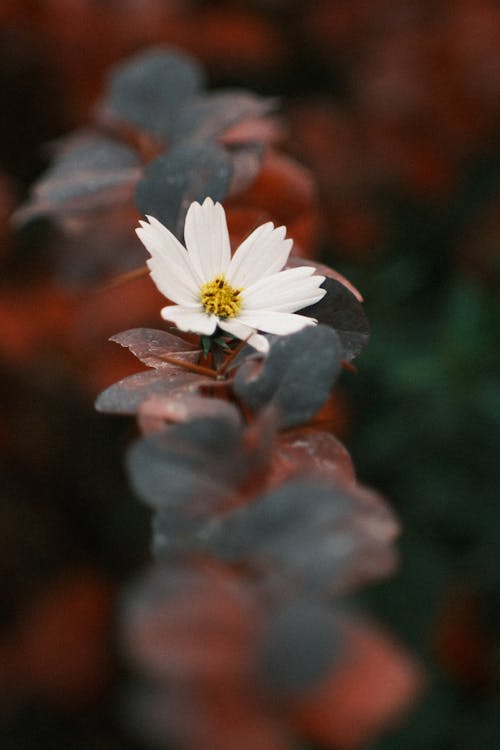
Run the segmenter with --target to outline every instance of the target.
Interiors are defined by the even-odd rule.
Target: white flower
[[[175,304],[164,307],[160,312],[163,318],[174,323],[179,330],[204,335],[212,335],[217,327],[237,338],[245,340],[259,351],[265,352],[270,348],[267,339],[256,331],[278,334],[289,334],[316,323],[314,319],[294,312],[320,301],[327,291],[319,288],[325,277],[314,274],[314,268],[307,266],[284,270],[293,243],[291,239],[285,239],[286,227],[275,228],[271,222],[259,226],[239,246],[232,257],[225,213],[222,205],[207,197],[202,205],[194,201],[188,209],[185,224],[185,248],[166,227],[150,215],[135,231],[151,255],[148,264],[152,278],[161,293]]]

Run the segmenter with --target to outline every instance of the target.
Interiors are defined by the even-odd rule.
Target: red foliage
[[[379,61],[386,37],[382,27],[373,68],[361,61],[353,67],[360,94],[348,112],[321,111],[321,105],[294,111],[303,139],[297,146],[315,167],[330,216],[321,218],[312,174],[275,145],[282,129],[269,116],[270,104],[260,97],[230,95],[225,99],[195,91],[176,125],[159,135],[139,120],[129,121],[115,101],[100,106],[91,129],[61,142],[52,167],[40,180],[17,220],[50,215],[59,232],[48,246],[59,282],[50,277],[6,289],[0,311],[7,324],[0,348],[15,373],[35,368],[48,379],[57,369],[86,395],[112,383],[97,402],[103,411],[137,415],[142,436],[128,451],[129,473],[136,490],[154,511],[154,552],[162,562],[129,592],[122,623],[125,651],[150,687],[134,704],[133,715],[163,745],[173,738],[188,748],[285,750],[299,737],[347,750],[368,741],[406,709],[422,685],[419,668],[385,634],[345,613],[339,597],[394,571],[398,522],[381,497],[358,485],[349,454],[324,424],[348,420],[350,415],[332,389],[343,363],[358,355],[369,335],[358,291],[336,272],[326,268],[327,307],[309,313],[325,324],[274,342],[267,360],[244,348],[225,371],[216,368],[229,352],[216,341],[210,359],[202,360],[198,344],[145,328],[112,336],[151,369],[133,374],[128,354],[103,342],[118,330],[156,321],[162,301],[147,278],[126,275],[144,260],[132,230],[140,213],[133,205],[134,187],[140,210],[153,198],[161,206],[163,195],[156,195],[158,163],[178,187],[168,197],[173,229],[178,231],[188,202],[204,192],[220,191],[226,202],[233,245],[265,220],[286,224],[298,257],[315,258],[320,234],[330,229],[338,243],[362,255],[387,229],[364,191],[392,185],[443,189],[450,164],[437,165],[432,145],[410,130],[405,112],[413,113],[420,99],[397,99],[396,112],[372,94],[383,84],[400,94],[408,82],[403,70],[392,76],[388,62],[405,56],[396,39]],[[102,70],[109,62],[146,41],[177,41],[201,54],[219,73],[232,76],[234,64],[260,75],[292,53],[279,25],[243,8],[205,8],[193,18],[190,4],[129,1],[122,13],[89,0],[52,0],[45,8],[27,3],[3,12],[17,17],[55,67],[62,56],[71,117],[82,120],[100,85]],[[100,699],[109,677],[109,633],[114,592],[105,576],[90,569],[75,570],[50,585],[22,609],[1,645],[7,667],[2,692],[14,705],[30,698],[61,708],[80,706]],[[366,34],[367,18],[357,3],[352,19],[346,6],[325,26],[331,12],[325,4],[308,9],[305,30],[314,40],[325,34],[342,58],[350,52],[342,41],[344,32]],[[123,273],[127,284],[95,288]],[[69,294],[69,281],[87,290]],[[283,662],[273,670],[276,652]],[[182,124],[191,137],[183,141]],[[283,680],[275,692],[272,679]]]
[[[346,644],[341,663],[335,671],[305,699],[298,702],[295,712],[295,719],[308,737],[325,745],[348,750],[364,746],[378,732],[398,719],[400,715],[414,700],[415,692],[422,684],[422,673],[416,662],[380,629],[365,623],[348,620],[344,622]]]
[[[113,588],[100,572],[84,568],[76,568],[41,591],[19,612],[14,627],[2,636],[0,648],[6,668],[2,675],[0,695],[7,708],[30,698],[52,706],[71,708],[97,702],[108,684],[111,674],[111,660],[110,647],[114,600]]]
[[[243,238],[256,226],[270,219],[287,226],[288,235],[294,239],[294,253],[309,258],[314,257],[317,251],[317,243],[320,220],[317,205],[315,186],[310,172],[294,160],[274,150],[269,150],[266,154],[260,172],[249,188],[228,201],[228,222],[230,229],[233,222],[232,215],[234,211],[239,225],[247,214],[249,223],[239,237]]]
[[[371,625],[343,616],[332,623],[342,640],[341,655],[319,682],[299,691],[299,695],[280,695],[266,683],[265,672],[259,672],[259,662],[272,615],[259,598],[225,570],[211,566],[153,571],[128,605],[124,634],[127,649],[140,671],[155,682],[154,697],[146,706],[147,714],[135,719],[148,721],[157,742],[176,738],[184,747],[195,748],[205,744],[216,750],[226,750],[232,747],[253,748],[257,739],[260,746],[273,750],[288,747],[292,732],[332,747],[349,749],[359,747],[390,721],[394,721],[413,699],[421,681],[420,669],[390,638]]]
[[[101,91],[103,74],[112,63],[142,47],[157,44],[167,44],[180,47],[200,57],[221,73],[243,74],[250,69],[263,73],[283,61],[287,51],[287,44],[278,25],[259,14],[240,7],[216,7],[193,11],[189,4],[181,1],[169,2],[162,0],[133,0],[119,6],[97,3],[93,0],[49,0],[42,4],[23,1],[2,3],[0,23],[15,23],[35,40],[38,49],[62,78],[68,106],[74,123],[86,119],[91,106]],[[61,58],[65,64],[60,66]]]

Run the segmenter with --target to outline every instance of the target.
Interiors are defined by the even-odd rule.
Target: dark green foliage
[[[493,655],[500,619],[494,605],[500,595],[500,583],[498,575],[500,511],[497,488],[500,484],[500,402],[498,390],[500,313],[499,297],[473,280],[451,272],[447,282],[438,287],[432,284],[432,259],[422,253],[388,258],[372,279],[366,278],[367,295],[375,329],[386,332],[374,338],[363,359],[359,377],[348,384],[357,406],[358,424],[351,445],[363,477],[390,494],[406,528],[401,542],[403,562],[399,576],[368,595],[372,605],[414,646],[429,665],[431,680],[428,695],[404,729],[374,745],[374,750],[408,749],[457,750],[497,745],[494,684],[499,672]],[[446,614],[451,589],[462,602],[473,592],[474,598],[464,627],[459,613],[454,615],[462,640],[455,667],[444,654],[429,649],[432,641],[440,637],[441,619]],[[478,649],[474,671],[467,665],[469,649]]]

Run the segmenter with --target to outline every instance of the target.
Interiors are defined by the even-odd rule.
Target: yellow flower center
[[[223,274],[219,274],[211,281],[202,285],[200,292],[200,298],[206,312],[213,314],[221,318],[230,318],[235,316],[240,312],[242,303],[241,296],[242,289],[233,287],[228,283]]]

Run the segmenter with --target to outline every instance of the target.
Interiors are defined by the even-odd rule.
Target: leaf
[[[261,553],[272,554],[273,544],[277,550],[278,541],[288,529],[304,528],[313,515],[321,512],[328,507],[328,518],[342,517],[349,508],[345,494],[335,494],[326,483],[307,478],[302,478],[288,482],[258,498],[252,505],[235,510],[225,516],[211,532],[210,541],[224,558],[233,562]]]
[[[129,194],[142,171],[138,157],[130,148],[113,140],[97,134],[81,132],[62,141],[53,163],[34,187],[31,200],[16,213],[15,220],[21,223],[43,214],[57,213],[87,210],[102,206],[107,202],[115,202],[125,189]]]
[[[315,590],[324,594],[343,593],[369,580],[376,579],[393,571],[395,563],[395,555],[390,543],[392,539],[373,531],[370,524],[371,511],[360,502],[357,488],[323,482],[311,477],[303,477],[288,482],[262,496],[252,504],[235,510],[218,519],[203,535],[210,549],[222,559],[231,563],[249,565],[266,577],[269,585],[280,587],[294,585],[305,591]]]
[[[211,512],[215,511],[219,514],[227,513],[229,509],[252,502],[258,489],[262,487],[265,473],[268,468],[272,440],[275,434],[275,422],[272,413],[266,413],[241,432],[239,439],[223,447],[230,467],[224,469],[224,476],[230,478],[230,487],[225,487],[225,494],[215,501],[213,508],[209,507],[206,498],[207,510],[201,513],[193,513],[189,500],[183,509],[163,503],[155,505],[153,551],[156,559],[170,561],[171,557],[180,552],[184,554],[194,551],[207,553],[206,544],[207,527],[212,523]],[[232,416],[227,409],[221,409],[219,414],[203,415],[224,420],[230,424],[233,435],[237,433],[239,413],[232,404],[226,403],[225,407],[230,407],[235,411]],[[172,448],[180,450],[183,456],[186,452],[184,448],[172,439]],[[204,471],[213,471],[213,466],[209,456]],[[204,399],[211,402],[215,399]],[[207,424],[210,431],[210,421]]]
[[[212,380],[194,373],[184,371],[173,365],[137,373],[127,377],[115,383],[101,393],[96,400],[95,408],[101,412],[129,415],[133,415],[137,413],[143,403],[153,396],[172,396],[176,393],[188,393],[196,391],[203,383],[212,383]]]
[[[114,335],[109,339],[130,350],[138,359],[149,367],[156,368],[172,368],[172,365],[161,359],[161,355],[168,355],[180,360],[193,363],[197,363],[200,357],[201,352],[199,348],[181,338],[166,331],[144,328],[135,328]]]
[[[277,223],[284,223],[287,227],[300,216],[317,204],[316,187],[310,171],[289,156],[279,153],[272,148],[267,148],[261,171],[253,183],[249,186],[241,200],[246,205],[258,207],[265,210]]]
[[[336,618],[331,609],[323,603],[310,598],[299,598],[289,605],[273,614],[266,627],[257,661],[258,676],[270,694],[281,699],[290,699],[306,693],[324,679],[341,656],[343,646]]]
[[[185,101],[175,114],[171,135],[172,142],[188,139],[201,141],[205,142],[216,138],[224,133],[229,128],[240,123],[245,120],[263,117],[276,108],[276,100],[262,97],[245,90],[235,89],[228,89],[194,96]]]
[[[136,186],[136,203],[141,214],[154,216],[178,236],[182,238],[185,216],[189,205],[194,201],[201,201],[209,195],[215,201],[222,201],[228,193],[232,175],[231,159],[223,148],[213,143],[189,143],[174,146],[168,153],[157,158],[146,168],[143,179]]]
[[[403,712],[408,710],[422,688],[424,680],[421,667],[381,630],[370,624],[351,617],[338,616],[337,626],[342,642],[342,659],[335,663],[329,674],[298,701],[294,705],[294,717],[305,735],[323,747],[354,748],[366,747],[385,728],[390,727]]]
[[[261,168],[264,155],[264,149],[262,145],[258,143],[249,143],[230,150],[232,162],[232,177],[229,192],[231,196],[240,193],[248,187],[255,179],[259,173]]]
[[[172,422],[184,422],[191,419],[211,417],[218,417],[226,419],[237,426],[241,424],[240,412],[230,403],[217,398],[188,393],[181,389],[170,395],[153,395],[140,405],[138,413],[139,424],[143,433],[161,429],[165,426],[165,421]]]
[[[108,79],[106,93],[97,108],[99,116],[103,119],[125,121],[136,127],[163,139],[169,138],[172,124],[183,101],[198,92],[204,83],[204,72],[194,59],[182,52],[158,48],[139,53],[114,67]]]
[[[205,567],[175,563],[153,568],[133,587],[129,586],[120,619],[128,652],[145,673],[157,681],[167,678],[185,684],[186,677],[218,681],[234,674],[234,667],[246,658],[242,647],[254,628],[257,606],[243,584],[219,566]]]
[[[358,356],[368,341],[370,329],[369,324],[361,304],[345,285],[345,284],[331,278],[326,278],[321,287],[327,290],[327,294],[317,303],[301,310],[301,314],[315,318],[319,323],[327,325],[334,329],[338,335],[343,349],[342,357],[349,361]]]
[[[309,327],[290,335],[277,338],[273,342],[269,353],[256,374],[255,363],[250,361],[241,366],[236,374],[234,384],[235,391],[246,403],[252,411],[257,411],[268,404],[275,406],[279,414],[281,427],[291,427],[308,421],[326,400],[340,371],[340,342],[335,332],[325,326]]]
[[[185,556],[194,552],[198,553],[205,548],[201,541],[207,521],[206,517],[200,516],[195,517],[185,514],[173,513],[169,507],[165,510],[156,508],[152,520],[152,549],[155,558],[161,562],[170,561],[178,554]]]
[[[324,264],[308,258],[301,257],[297,255],[291,255],[287,262],[286,267],[292,268],[307,265],[315,268],[319,275],[322,275],[340,282],[353,294],[361,304],[363,301],[363,297],[357,288],[342,275],[328,266]]]
[[[237,123],[226,130],[218,137],[217,141],[229,147],[248,144],[259,144],[266,147],[276,143],[283,142],[286,137],[285,126],[275,117],[264,117],[248,118]]]
[[[301,473],[308,473],[337,482],[355,483],[355,472],[349,453],[336,437],[330,433],[305,427],[278,434],[275,440],[270,468],[271,474],[267,481],[267,487],[274,487],[295,475]]]
[[[129,454],[128,463],[133,487],[142,499],[155,507],[190,517],[207,517],[214,509],[223,505],[235,488],[244,483],[254,468],[254,463],[244,448],[242,427],[234,420],[220,417],[194,419],[145,436],[135,443]]]

